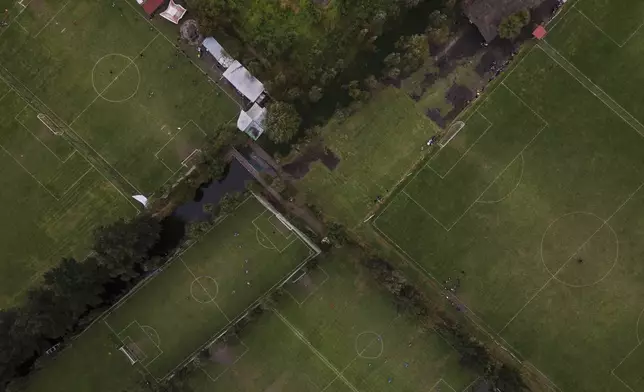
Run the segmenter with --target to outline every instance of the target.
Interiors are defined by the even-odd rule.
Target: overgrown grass
[[[394,88],[387,88],[373,95],[371,100],[355,113],[343,121],[333,120],[321,130],[325,146],[338,156],[340,162],[334,170],[330,170],[318,162],[312,164],[310,172],[296,184],[300,190],[306,193],[308,200],[319,207],[331,218],[351,226],[359,224],[376,205],[376,198],[385,196],[422,155],[428,139],[436,133],[436,127],[416,106],[412,100],[403,92]]]

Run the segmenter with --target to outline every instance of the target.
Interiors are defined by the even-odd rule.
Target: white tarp
[[[187,11],[184,7],[176,4],[171,0],[170,1],[168,7],[165,11],[159,15],[175,24],[179,24],[178,23]]]
[[[257,79],[244,67],[239,62],[235,60],[224,73],[223,76],[226,79],[242,94],[251,102],[255,102],[260,95],[264,92],[264,85]]]
[[[202,44],[204,47],[217,61],[220,64],[225,68],[230,67],[235,61],[216,40],[216,39],[212,37],[208,37],[204,39]]]
[[[147,206],[148,202],[148,198],[142,195],[135,195],[133,196],[132,196],[135,200],[139,202],[145,207]]]
[[[248,111],[241,111],[237,121],[237,128],[245,133],[255,140],[264,133],[264,122],[267,110],[255,103]]]

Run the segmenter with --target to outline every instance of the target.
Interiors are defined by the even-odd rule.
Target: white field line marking
[[[493,125],[485,116],[480,113],[475,108],[475,112],[477,113],[488,122],[488,125],[484,131],[472,144],[467,150],[463,152],[456,162],[452,165],[444,175],[442,175],[432,168],[431,164],[427,165],[428,167],[442,179],[448,176],[449,174],[460,162],[469,152],[473,148],[477,145],[479,141],[493,126]],[[430,163],[440,154],[441,148],[438,153],[433,156],[428,163]]]
[[[147,23],[160,35],[174,48],[176,48],[176,43],[172,41],[161,32],[150,20],[139,13],[139,12],[131,2],[127,0],[123,0],[127,5],[131,7],[134,13]],[[213,79],[208,75],[190,58],[186,57],[195,67],[211,81],[238,106],[239,110],[243,108],[236,99],[235,99],[225,90]],[[237,117],[236,113],[230,121],[234,121]]]
[[[636,392],[631,386],[618,376],[615,373],[611,372],[611,375],[617,379],[619,381],[627,388],[631,391],[634,392]]]
[[[642,343],[638,343],[633,349],[631,349],[625,357],[611,370],[611,374],[612,373],[622,365],[628,358],[633,353],[642,345]]]
[[[133,59],[128,57],[129,61],[127,65],[116,75],[114,77],[100,93],[96,95],[96,97],[70,122],[69,126],[71,126],[103,95],[114,83],[118,81],[120,77],[126,72],[139,56],[143,53],[149,48],[159,35],[160,34],[156,34],[147,44]]]
[[[448,232],[466,215],[473,206],[477,204],[480,199],[491,187],[507,170],[524,152],[549,125],[550,124],[546,121],[521,99],[520,101],[531,110],[543,123],[542,127],[537,132],[504,168],[499,173],[486,187],[481,193],[459,217],[447,228],[436,218],[425,209],[421,207],[423,211],[427,213],[444,228]],[[406,192],[406,189],[414,180],[412,179],[402,190],[414,203],[420,206],[421,205]],[[502,85],[511,92],[511,93],[516,96],[513,92],[503,82],[499,84]]]
[[[59,198],[52,193],[48,188],[29,171],[26,167],[7,150],[4,146],[0,145],[0,147],[4,152],[6,154],[14,160],[29,176],[33,179],[50,195],[57,201],[59,201]]]
[[[562,8],[559,8],[559,9],[556,13],[553,18],[546,22],[546,26],[549,27],[550,32],[554,31],[554,30],[556,26],[560,21],[565,19],[565,17],[576,5],[579,0],[572,4],[568,7],[563,7],[567,9],[562,11]],[[555,23],[551,26],[549,25],[553,22]]]
[[[524,172],[525,166],[525,162],[523,154],[521,154],[521,169],[519,177],[516,184],[514,188],[507,193],[506,195],[501,198],[497,200],[477,200],[477,203],[482,204],[496,204],[501,202],[505,200],[511,196],[521,184]]]
[[[135,186],[122,174],[112,166],[110,162],[106,159],[89,143],[77,132],[72,129],[72,125],[105,93],[119,78],[134,62],[143,52],[148,49],[160,34],[158,32],[149,42],[137,55],[134,59],[130,59],[130,61],[98,95],[91,101],[87,107],[83,110],[68,124],[68,128],[79,138],[99,157],[113,170],[137,192],[141,194],[142,192]]]
[[[88,174],[92,171],[95,170],[91,167],[83,174],[71,185],[60,195],[63,196],[64,196],[71,190]]]
[[[14,21],[25,33],[29,34],[29,31],[17,20]]]
[[[228,372],[229,369],[231,368],[241,360],[250,350],[250,349],[238,336],[237,338],[241,345],[242,345],[246,348],[245,349],[235,360],[231,365],[219,373],[219,375],[213,379],[211,375],[201,366],[199,366],[200,370],[212,381],[210,382],[216,383],[218,379]]]
[[[476,378],[461,391],[464,392],[469,392],[470,388],[478,382],[481,378],[481,376],[479,376]]]
[[[451,295],[468,311],[463,314],[471,322],[481,331],[487,335],[490,339],[519,363],[523,361],[512,352],[514,352],[521,355],[520,351],[514,347],[501,336],[493,332],[495,330],[486,321],[479,316],[463,301],[456,295],[442,288],[442,283],[428,270],[408,253],[398,244],[374,223],[374,229],[390,243],[395,251],[404,259],[410,261],[412,265],[419,269],[425,275],[435,282],[437,291],[444,295]],[[534,368],[554,385],[557,385],[551,380],[541,371],[537,367],[533,365]],[[558,385],[556,389],[561,390]],[[511,352],[506,346],[512,349]],[[481,325],[483,323],[485,327]]]
[[[576,3],[572,8],[573,8],[581,15],[608,39],[620,48],[624,47],[640,30],[644,24],[644,22],[640,23],[634,31],[629,35],[625,41],[620,44],[615,40],[607,33],[602,29],[589,17],[586,14],[576,7]]]
[[[17,116],[21,114],[22,112],[18,113],[14,119],[19,124],[39,142],[60,162],[63,163],[72,155],[71,153],[65,160],[63,160],[56,154],[39,138],[24,125],[21,120],[19,120]],[[25,106],[26,109],[29,106]]]
[[[294,295],[290,292],[288,288],[284,288],[284,290],[298,305],[300,307],[316,292],[327,282],[330,278],[329,274],[321,267],[316,268],[320,270],[324,273],[325,277],[324,280],[315,286],[315,287],[301,302],[296,299]],[[297,283],[292,283],[295,284]]]
[[[540,292],[544,290],[547,285],[565,268],[570,261],[586,244],[590,242],[595,235],[625,206],[638,192],[644,185],[644,181],[629,195],[627,199],[623,201],[613,213],[600,225],[598,229],[589,236],[570,256],[550,278],[546,280],[542,287],[536,291],[534,295],[519,309],[505,325],[502,329],[497,332],[500,335],[521,312],[537,297]]]
[[[75,135],[81,139],[87,146],[89,148],[96,153],[96,150],[76,133],[71,126],[65,123],[60,116],[47,105],[35,94],[17,78],[13,74],[3,67],[4,71],[11,75],[15,80],[19,81],[23,88],[29,92],[31,96],[58,119],[67,128]],[[112,185],[135,210],[138,214],[141,211],[137,205],[135,205],[133,201],[123,193],[121,189],[114,184],[102,171],[97,169],[90,159],[88,159],[86,155],[79,151],[79,152],[102,177]],[[104,162],[122,178],[129,183],[129,181],[119,172],[103,159]],[[21,99],[29,104],[29,106],[35,111],[39,111],[19,94],[18,95]],[[0,75],[0,79],[11,88],[12,92],[14,90]],[[0,37],[2,33],[0,32]]]
[[[555,48],[545,41],[541,41],[537,46],[556,63],[583,86],[588,91],[601,101],[606,106],[623,120],[627,124],[643,137],[644,137],[644,127],[639,120],[624,108],[616,101],[582,72],[578,69],[559,52]],[[557,55],[568,66],[578,73],[587,80],[587,84],[581,80],[548,51],[551,51]],[[626,114],[632,122],[627,119],[614,108],[617,107]],[[592,88],[592,90],[588,85],[589,83]]]
[[[229,323],[231,322],[231,320],[228,316],[221,308],[218,303],[215,299],[215,297],[210,294],[208,290],[204,287],[198,279],[198,278],[188,266],[180,255],[178,258],[183,265],[187,270],[193,277],[194,279],[204,291],[206,293],[210,296],[211,300]]]
[[[68,0],[54,16],[35,34],[34,38],[37,38],[43,30],[44,31],[55,19],[67,6],[70,2],[69,0]]]
[[[8,25],[4,28],[0,30],[0,39],[4,33],[9,30],[9,26],[15,22],[17,22],[22,13],[26,10],[27,6],[32,2],[30,0],[29,3],[25,4],[22,3],[22,0],[21,0],[16,3],[23,7],[16,15]]]
[[[294,326],[277,310],[273,308],[273,312],[296,337],[308,347],[312,353],[322,361],[327,367],[330,370],[336,375],[336,378],[340,379],[348,387],[354,392],[359,392],[357,388],[351,384],[337,368],[321,353],[314,347],[298,329]]]

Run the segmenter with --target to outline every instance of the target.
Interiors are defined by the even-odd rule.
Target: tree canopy
[[[269,105],[266,121],[266,131],[269,138],[277,143],[285,143],[290,141],[296,134],[302,121],[300,116],[294,106],[291,104],[284,102],[277,101]]]
[[[520,11],[505,18],[500,24],[498,30],[500,38],[511,39],[515,39],[520,33],[524,26],[528,24],[530,20],[530,12],[526,9]]]

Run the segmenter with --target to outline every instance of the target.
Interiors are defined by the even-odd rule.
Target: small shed
[[[235,61],[225,50],[221,44],[213,37],[206,37],[202,43],[202,45],[206,51],[212,55],[215,59],[224,69],[228,69]]]
[[[223,74],[223,77],[227,80],[245,97],[251,102],[255,102],[265,91],[263,83],[262,83],[257,79],[244,67],[236,59],[226,70]]]
[[[462,4],[463,10],[465,14],[473,24],[477,27],[486,42],[490,42],[496,38],[498,34],[498,27],[503,19],[519,11],[526,9],[532,9],[538,6],[546,0],[465,0]]]
[[[264,123],[266,116],[267,110],[256,103],[247,111],[241,111],[237,123],[238,129],[245,133],[254,140],[256,140],[264,133]]]
[[[164,0],[145,0],[142,4],[142,6],[147,15],[152,15],[164,2]]]
[[[542,39],[547,35],[547,31],[543,25],[538,25],[533,32],[533,36],[537,39],[541,40]]]

